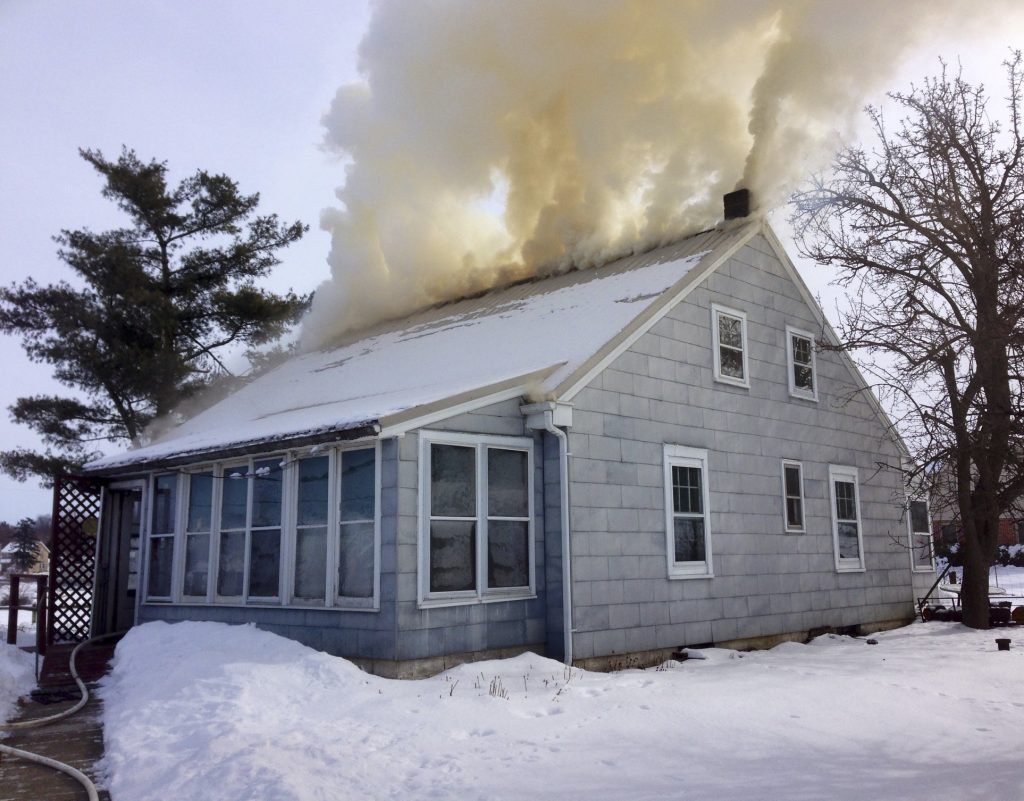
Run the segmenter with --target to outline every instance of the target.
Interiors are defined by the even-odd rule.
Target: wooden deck
[[[114,648],[111,642],[83,648],[77,660],[79,673],[90,689],[90,702],[74,716],[38,728],[12,732],[1,740],[6,745],[40,754],[74,766],[96,781],[95,765],[103,755],[102,705],[93,692],[97,681],[107,670]],[[58,771],[13,757],[3,756],[0,760],[0,801],[76,801],[87,799],[86,791],[72,778]],[[72,646],[53,646],[48,650],[38,688],[27,698],[22,700],[19,714],[13,719],[18,721],[49,716],[71,707],[79,700],[80,694],[70,675],[69,662]],[[102,800],[110,797],[97,783]]]

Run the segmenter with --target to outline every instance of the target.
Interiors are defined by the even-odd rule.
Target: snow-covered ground
[[[955,623],[928,623],[876,635],[878,644],[833,635],[750,654],[710,648],[703,659],[611,674],[586,673],[534,655],[458,667],[426,681],[390,681],[363,673],[350,664],[257,629],[208,623],[147,624],[132,630],[118,647],[112,675],[104,682],[107,772],[114,801],[178,798],[232,801],[307,799],[677,799],[784,799],[791,800],[1024,798],[1019,742],[1024,726],[1024,637],[1008,652],[998,652],[993,639],[1003,632],[969,630]]]
[[[19,610],[17,624],[18,633],[16,638],[18,646],[33,646],[36,641],[36,624],[31,610]],[[0,642],[6,643],[9,615],[7,606],[0,606]],[[36,586],[34,582],[24,582],[20,589],[21,596],[30,601],[34,601],[36,593]],[[9,583],[6,579],[0,582],[0,599],[8,597],[10,590]]]
[[[15,708],[16,702],[20,697],[29,693],[35,687],[34,656],[0,640],[0,725],[9,719]]]

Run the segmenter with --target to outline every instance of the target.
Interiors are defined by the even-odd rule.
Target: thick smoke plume
[[[378,3],[360,51],[361,83],[341,86],[324,120],[327,146],[349,158],[339,197],[343,206],[323,213],[322,225],[332,233],[331,279],[319,288],[302,337],[307,347],[325,344],[347,330],[527,275],[590,266],[713,225],[720,217],[720,195],[740,185],[749,187],[761,213],[782,201],[850,129],[865,97],[894,72],[904,51],[943,28],[982,23],[972,5],[921,0],[733,0],[465,0],[387,0]]]

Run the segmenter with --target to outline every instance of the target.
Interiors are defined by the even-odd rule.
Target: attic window
[[[712,333],[714,357],[714,377],[716,381],[749,388],[747,346],[747,322],[745,313],[712,303]]]
[[[813,334],[786,326],[787,354],[789,374],[789,391],[792,396],[809,400],[817,400],[817,384],[814,343]]]

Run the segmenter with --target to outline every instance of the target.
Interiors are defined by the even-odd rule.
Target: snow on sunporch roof
[[[87,465],[89,472],[186,457],[264,443],[328,435],[371,425],[394,416],[497,385],[511,386],[517,379],[532,380],[541,393],[557,387],[621,332],[724,241],[739,235],[735,229],[729,235],[713,230],[637,256],[627,257],[604,266],[521,283],[472,298],[439,306],[378,326],[337,347],[297,355],[144,446],[102,458]]]

